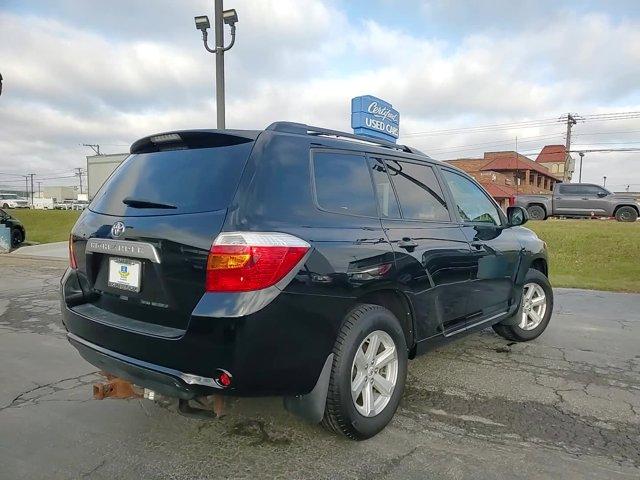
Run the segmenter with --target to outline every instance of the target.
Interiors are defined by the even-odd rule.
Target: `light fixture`
[[[204,33],[209,27],[210,29],[210,22],[208,16],[204,15],[206,16],[198,16],[194,17],[196,29],[200,30]]]
[[[223,11],[223,20],[225,24],[232,26],[237,22],[238,22],[238,17],[237,13],[235,9],[231,9]]]

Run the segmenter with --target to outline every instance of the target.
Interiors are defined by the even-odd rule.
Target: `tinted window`
[[[386,160],[388,172],[393,182],[400,204],[403,218],[418,220],[433,220],[448,221],[450,218],[442,192],[433,170],[430,166],[392,160]]]
[[[383,162],[379,159],[371,158],[371,166],[375,185],[379,211],[381,216],[391,218],[400,218],[400,213],[396,197],[392,187]]]
[[[496,225],[501,225],[501,218],[496,207],[482,190],[473,182],[459,174],[445,170],[442,171],[456,203],[458,212],[463,221],[489,223]]]
[[[559,193],[566,195],[578,195],[582,194],[578,185],[561,185],[559,188]]]
[[[596,185],[584,185],[580,187],[580,192],[586,195],[592,195],[590,196],[597,195],[603,193],[608,193],[606,190]]]
[[[319,206],[324,209],[333,212],[371,216],[377,216],[372,182],[368,167],[364,156],[335,153],[316,152],[313,157],[316,196]]]
[[[224,209],[229,205],[254,142],[248,142],[243,144],[223,147],[157,152],[131,155],[118,167],[105,183],[92,202],[90,208],[100,213],[123,216],[134,216],[191,213]],[[176,209],[135,208],[122,204],[126,197],[143,201],[173,205]]]

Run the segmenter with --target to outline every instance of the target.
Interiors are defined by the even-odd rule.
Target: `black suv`
[[[516,342],[534,339],[545,330],[553,309],[553,295],[547,277],[546,245],[530,230],[520,227],[528,218],[521,207],[511,207],[506,215],[473,179],[461,171],[404,146],[295,123],[277,122],[262,131],[220,130],[179,131],[150,136],[133,143],[128,159],[115,171],[77,221],[70,239],[70,266],[62,280],[62,312],[69,340],[85,359],[102,370],[164,395],[178,397],[181,406],[213,394],[283,396],[286,409],[356,440],[372,437],[392,419],[403,392],[408,359],[450,340],[492,326],[499,335]]]

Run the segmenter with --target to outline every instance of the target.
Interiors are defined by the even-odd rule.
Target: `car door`
[[[581,195],[580,194],[581,206],[585,215],[605,216],[610,208],[610,200],[606,198],[611,193],[597,185],[580,185],[580,189]]]
[[[451,201],[456,207],[456,214],[473,255],[473,264],[470,287],[467,293],[467,307],[470,317],[467,325],[505,313],[516,300],[515,289],[515,281],[523,253],[521,245],[514,231],[506,227],[506,217],[490,196],[472,179],[458,172],[442,167],[442,174],[451,197]]]
[[[432,165],[424,162],[390,157],[370,157],[382,225],[394,251],[398,281],[411,300],[414,307],[417,341],[458,329],[465,324],[467,312],[466,297],[465,293],[473,266],[470,260],[471,252],[467,241],[446,202],[441,183]]]
[[[581,185],[576,185],[564,184],[558,186],[557,192],[553,198],[553,202],[554,214],[559,215],[586,215],[586,203],[582,199]]]

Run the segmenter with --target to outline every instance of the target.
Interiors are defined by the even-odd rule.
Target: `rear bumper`
[[[327,357],[332,351],[342,319],[351,299],[333,299],[323,296],[281,292],[272,302],[255,312],[232,317],[221,314],[226,299],[222,297],[216,309],[216,298],[211,298],[192,314],[184,330],[165,327],[120,316],[95,307],[85,297],[75,272],[68,269],[62,280],[62,318],[72,344],[88,362],[103,370],[131,381],[135,384],[182,398],[217,393],[241,396],[283,396],[307,394],[314,388]],[[220,389],[215,381],[222,370],[232,376],[231,387]]]
[[[139,386],[147,388],[166,396],[188,399],[201,395],[208,395],[221,388],[213,378],[200,377],[139,360],[111,351],[89,342],[69,332],[67,336],[69,341],[86,361],[104,371],[129,381]]]

